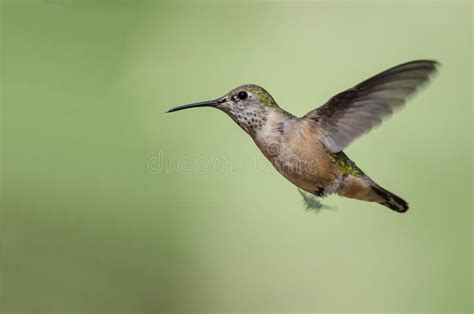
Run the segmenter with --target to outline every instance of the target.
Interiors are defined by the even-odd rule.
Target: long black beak
[[[168,113],[169,113],[181,110],[198,107],[213,107],[217,106],[219,102],[216,100],[209,100],[211,101],[207,101],[199,102],[191,104],[175,107],[165,112]]]

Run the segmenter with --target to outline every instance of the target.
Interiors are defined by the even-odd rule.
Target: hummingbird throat
[[[228,114],[235,122],[249,134],[254,134],[258,131],[262,129],[265,124],[267,120],[267,113],[265,108],[252,107],[248,106],[240,105],[242,106],[235,106],[229,110]]]

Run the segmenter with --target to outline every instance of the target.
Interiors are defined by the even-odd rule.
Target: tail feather
[[[402,213],[406,212],[409,208],[408,203],[404,200],[398,196],[385,189],[380,186],[375,184],[372,188],[374,192],[382,198],[382,201],[379,201],[379,203],[395,211]]]

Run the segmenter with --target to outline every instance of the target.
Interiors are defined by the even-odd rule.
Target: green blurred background
[[[472,311],[472,84],[472,2],[428,2],[207,2],[20,0],[2,1],[1,26],[2,147],[1,156],[1,312],[80,313],[224,312],[263,312]],[[294,187],[268,166],[249,137],[222,113],[210,108],[163,115],[169,107],[220,96],[242,83],[256,83],[267,88],[284,108],[300,116],[339,92],[388,67],[417,58],[434,58],[443,63],[439,76],[400,113],[346,150],[358,165],[382,185],[407,199],[412,207],[408,214],[399,215],[379,205],[332,197],[324,202],[338,209],[317,214],[304,211],[300,195]],[[213,170],[214,161],[223,159],[239,168],[232,171]]]

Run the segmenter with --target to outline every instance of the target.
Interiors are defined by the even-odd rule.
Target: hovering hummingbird
[[[323,105],[309,112],[302,117],[297,117],[280,108],[272,96],[262,87],[251,84],[241,86],[216,99],[172,108],[166,112],[173,112],[194,107],[213,107],[223,111],[249,134],[265,157],[271,162],[278,172],[300,189],[316,197],[323,197],[333,193],[346,197],[360,200],[379,203],[395,211],[402,213],[409,209],[407,202],[379,185],[362,171],[342,150],[357,138],[370,130],[404,104],[407,98],[413,94],[418,88],[429,80],[429,76],[435,72],[438,65],[437,61],[425,60],[418,60],[399,65],[382,72],[332,97]]]

